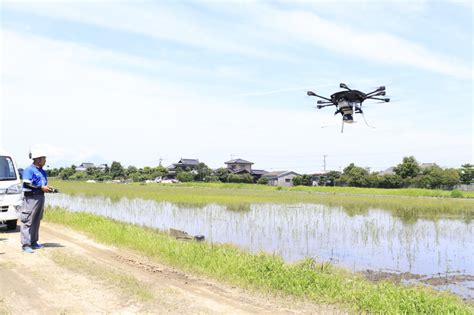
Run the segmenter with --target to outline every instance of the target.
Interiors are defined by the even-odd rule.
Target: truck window
[[[16,180],[17,178],[14,166],[13,161],[10,157],[6,156],[0,156],[0,180]]]

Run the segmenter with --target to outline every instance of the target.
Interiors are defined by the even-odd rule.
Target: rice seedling
[[[114,184],[100,183],[90,184],[83,182],[54,181],[53,185],[59,188],[62,192],[73,195],[81,194],[88,196],[103,196],[117,201],[124,197],[131,199],[137,198],[161,201],[167,201],[184,205],[204,206],[211,203],[225,205],[230,209],[241,210],[248,209],[251,204],[260,203],[290,204],[301,203],[312,203],[321,204],[332,207],[341,205],[347,211],[357,213],[365,211],[371,208],[378,208],[390,211],[395,215],[407,219],[421,217],[426,217],[435,219],[453,216],[460,217],[470,221],[474,218],[474,200],[470,199],[435,197],[416,197],[391,195],[359,194],[354,195],[346,193],[322,193],[314,190],[299,188],[277,190],[272,187],[259,185],[231,184],[204,184],[162,185],[155,184],[141,185],[133,183],[129,184]],[[365,190],[350,188],[360,192]],[[373,191],[369,188],[366,192]]]

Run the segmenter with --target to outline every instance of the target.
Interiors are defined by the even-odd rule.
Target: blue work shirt
[[[36,167],[33,163],[23,171],[23,188],[25,192],[41,192],[41,186],[46,186],[47,184],[47,176],[45,171],[41,168]],[[31,184],[31,185],[30,187],[27,183]],[[35,188],[31,187],[32,186],[36,187]]]

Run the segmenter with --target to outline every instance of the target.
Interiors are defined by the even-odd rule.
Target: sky
[[[20,166],[28,166],[28,148],[40,147],[48,153],[48,167],[77,165],[83,162],[108,163],[119,161],[123,165],[146,166],[169,165],[183,158],[196,158],[213,168],[224,167],[227,160],[240,158],[253,162],[253,168],[270,171],[285,170],[307,173],[342,169],[351,163],[379,171],[400,163],[403,157],[413,155],[421,163],[435,163],[444,167],[456,167],[473,162],[473,4],[469,1],[163,1],[150,2],[126,1],[0,1],[0,64],[0,146],[12,154]],[[365,118],[373,128],[367,126],[360,115],[355,116],[357,123],[341,128],[341,115],[334,116],[334,108],[316,109],[316,98],[305,95],[309,89],[326,97],[339,90],[342,82],[351,88],[368,92],[384,84],[390,103],[363,102]]]

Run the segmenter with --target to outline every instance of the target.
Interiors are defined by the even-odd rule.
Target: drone
[[[363,114],[362,108],[362,104],[366,99],[377,100],[384,102],[389,102],[390,98],[381,98],[378,96],[385,96],[385,86],[381,86],[369,93],[364,93],[360,91],[350,89],[345,83],[340,83],[340,88],[346,89],[343,91],[337,92],[333,94],[329,98],[318,95],[311,91],[306,92],[308,96],[313,96],[323,99],[317,101],[317,108],[319,109],[330,106],[337,106],[334,115],[341,114],[342,116],[342,122],[341,133],[343,132],[345,123],[351,124],[355,122],[353,116],[356,114],[361,114],[367,126],[368,125]]]

